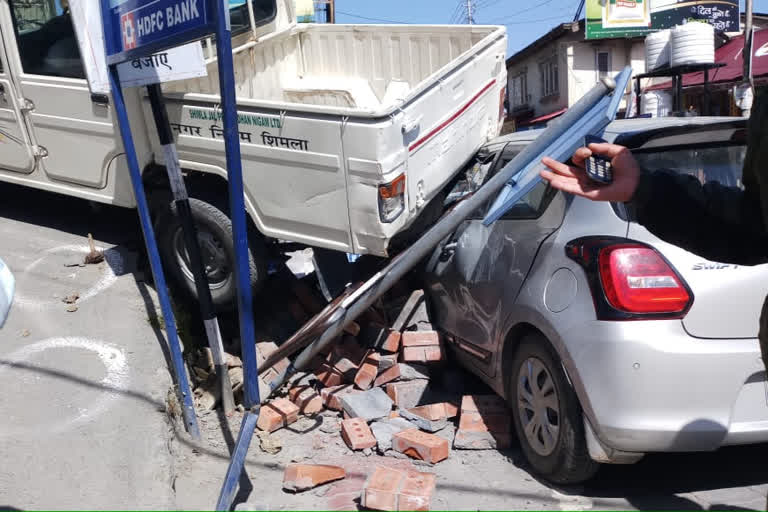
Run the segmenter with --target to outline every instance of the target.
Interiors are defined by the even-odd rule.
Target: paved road
[[[147,303],[152,297],[135,272],[135,249],[142,243],[134,213],[106,207],[94,212],[84,202],[0,184],[0,254],[16,273],[19,294],[11,317],[0,333],[0,503],[3,507],[61,509],[212,508],[226,467],[227,450],[240,425],[238,416],[226,421],[214,414],[201,417],[205,445],[194,448],[184,436],[174,438],[162,411],[170,380],[158,336],[148,321]],[[642,509],[763,510],[768,486],[768,446],[732,448],[705,454],[652,455],[634,466],[604,468],[590,485],[555,490],[531,477],[517,449],[506,452],[458,452],[434,468],[419,468],[438,473],[438,488],[433,508],[479,509]],[[358,481],[376,459],[348,454],[337,434],[324,434],[316,421],[302,420],[302,424],[276,434],[285,448],[276,456],[260,452],[256,436],[247,467],[254,485],[239,496],[279,509],[344,507],[345,486],[329,489],[323,500],[316,494],[287,495],[281,491],[282,466],[309,453],[314,463],[340,462],[353,468]],[[107,252],[107,263],[94,267],[66,267],[82,258],[89,230]],[[78,291],[78,311],[69,314],[60,299]]]
[[[136,252],[129,249],[137,240],[135,213],[109,208],[94,212],[87,203],[0,184],[0,254],[17,278],[17,293],[11,315],[0,333],[0,483],[0,507],[47,509],[96,509],[173,508],[175,503],[171,484],[173,459],[168,448],[169,424],[163,411],[170,380],[158,335],[149,324],[146,301],[154,300],[134,272]],[[82,261],[87,249],[87,234],[90,230],[107,256],[104,263],[87,267],[68,266]],[[62,299],[74,293],[79,294],[76,312],[69,312]]]

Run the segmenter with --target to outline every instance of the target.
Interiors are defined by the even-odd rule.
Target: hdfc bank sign
[[[222,0],[102,0],[105,34],[108,62],[112,63],[119,62],[147,53],[151,53],[182,45],[209,35],[214,32],[215,9],[220,5],[225,8]]]

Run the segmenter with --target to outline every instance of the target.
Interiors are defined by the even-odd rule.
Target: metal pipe
[[[198,302],[207,337],[208,344],[212,354],[217,378],[221,393],[223,409],[226,414],[232,413],[235,408],[232,388],[225,358],[222,338],[201,253],[186,186],[182,176],[178,155],[161,87],[158,83],[147,86],[153,117],[161,146],[165,155],[166,169],[178,217],[181,223],[186,249],[198,296]]]
[[[138,212],[153,276],[164,320],[178,391],[181,395],[181,407],[186,429],[194,439],[200,439],[200,434],[189,384],[177,332],[175,319],[170,300],[148,207],[139,165],[116,64],[109,67],[109,77],[118,123],[122,138]]]
[[[530,144],[486,184],[448,213],[408,249],[396,257],[383,269],[343,300],[327,323],[327,327],[320,337],[303,350],[293,363],[270,383],[271,389],[277,389],[295,372],[308,366],[315,356],[322,351],[342,334],[344,327],[353,321],[375,303],[378,298],[400,280],[408,272],[428,255],[439,242],[455,231],[458,226],[480,207],[495,196],[508,182],[533,160],[536,156],[555,142],[573,125],[579,123],[605,96],[616,88],[616,84],[611,80],[606,80],[598,84],[537,139]]]
[[[754,33],[753,30],[753,0],[746,0],[745,7],[745,29],[744,34],[745,38],[744,42],[743,61],[743,76],[745,83],[749,83],[752,88],[754,87],[752,72],[753,40]]]

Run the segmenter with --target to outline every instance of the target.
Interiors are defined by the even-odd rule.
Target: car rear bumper
[[[631,452],[696,451],[713,450],[725,445],[768,442],[768,391],[757,339],[709,340],[693,338],[686,333],[679,321],[613,322],[592,321],[577,329],[571,328],[565,338],[575,366],[568,370],[578,391],[588,418],[601,442],[614,449]]]

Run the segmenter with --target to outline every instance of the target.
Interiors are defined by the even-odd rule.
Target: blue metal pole
[[[249,247],[247,237],[247,221],[246,217],[239,136],[231,38],[231,27],[229,15],[228,2],[224,0],[218,4],[216,26],[216,42],[223,120],[223,129],[228,177],[230,216],[232,222],[235,254],[236,281],[238,294],[238,308],[241,342],[241,351],[244,369],[244,406],[248,409],[259,406],[260,400],[259,394],[252,291],[250,283]]]
[[[216,510],[221,511],[225,511],[230,510],[235,496],[238,489],[238,481],[243,469],[248,450],[255,430],[258,418],[258,414],[247,411],[241,424],[241,428],[239,433],[223,485],[216,506]]]
[[[223,120],[223,128],[228,178],[230,217],[232,222],[235,253],[235,269],[238,294],[238,308],[244,376],[244,405],[247,409],[216,506],[216,510],[230,510],[235,495],[240,474],[243,470],[245,459],[258,418],[260,404],[252,293],[250,282],[249,250],[247,238],[247,223],[245,207],[234,76],[228,1],[220,0],[216,12],[216,42]]]
[[[109,76],[118,122],[124,146],[141,225],[153,275],[164,319],[175,374],[182,401],[182,413],[187,431],[194,439],[200,439],[200,433],[195,414],[191,390],[188,381],[176,328],[175,319],[171,305],[146,198],[135,148],[118,73],[117,66],[109,66]]]

